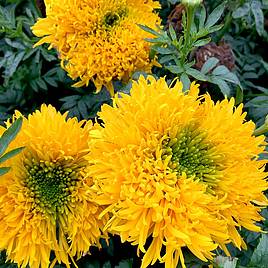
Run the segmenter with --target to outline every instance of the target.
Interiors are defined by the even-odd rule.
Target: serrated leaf
[[[8,146],[16,136],[20,130],[22,125],[23,119],[20,117],[4,132],[0,139],[0,156],[5,152]]]
[[[219,63],[219,59],[215,58],[216,57],[212,57],[208,59],[204,64],[201,69],[201,72],[204,74],[206,74],[214,68],[215,68],[218,63]]]
[[[205,24],[205,28],[209,28],[216,24],[216,23],[221,17],[223,13],[225,8],[225,4],[226,4],[224,1],[223,3],[216,7],[211,13],[208,17],[206,22]]]

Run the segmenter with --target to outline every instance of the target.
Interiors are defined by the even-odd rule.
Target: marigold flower
[[[66,119],[67,114],[61,115],[51,106],[43,105],[40,110],[23,119],[23,123],[21,131],[12,143],[11,148],[25,146],[23,152],[7,162],[12,168],[9,173],[1,177],[0,186],[0,250],[6,250],[7,258],[21,267],[49,267],[51,258],[70,267],[68,259],[78,258],[89,250],[90,245],[99,245],[98,241],[101,236],[101,229],[104,225],[103,219],[99,221],[98,217],[102,209],[91,201],[91,182],[85,175],[85,168],[87,164],[85,157],[89,150],[88,143],[88,134],[91,124],[87,123],[82,129],[83,122],[79,122],[75,119]],[[21,116],[17,111],[15,117]],[[1,127],[0,131],[4,132],[5,128]]]
[[[226,244],[232,242],[239,248],[246,247],[236,228],[244,227],[257,232],[261,230],[254,223],[262,219],[259,213],[262,206],[267,206],[267,200],[263,193],[267,188],[264,170],[264,162],[258,159],[258,155],[264,151],[264,136],[253,137],[255,126],[254,122],[244,122],[246,114],[242,112],[242,105],[234,108],[234,99],[214,103],[208,94],[198,97],[198,86],[193,83],[187,95],[182,92],[182,83],[178,82],[172,87],[168,87],[163,77],[157,81],[150,76],[147,81],[143,78],[134,83],[129,95],[117,95],[114,100],[114,107],[104,105],[99,115],[105,124],[105,128],[97,126],[91,132],[92,152],[86,157],[91,164],[87,169],[88,175],[94,177],[96,200],[98,204],[107,206],[102,215],[109,212],[112,216],[106,227],[112,232],[121,236],[122,241],[129,241],[145,254],[143,258],[141,268],[145,268],[157,261],[164,262],[166,268],[176,268],[179,260],[184,268],[183,248],[187,248],[200,259],[205,261],[214,257],[213,250],[220,246],[228,255]]]
[[[47,17],[39,19],[32,29],[34,34],[39,37],[43,37],[36,45],[47,43],[58,50],[62,66],[68,73],[72,79],[80,78],[80,81],[73,85],[79,87],[88,84],[91,79],[99,92],[104,84],[110,91],[113,95],[112,79],[128,80],[132,73],[137,70],[150,71],[153,63],[149,58],[150,44],[143,39],[151,36],[141,29],[137,24],[143,24],[155,29],[159,21],[159,16],[152,11],[156,8],[160,8],[160,4],[157,1],[149,0],[56,0],[46,0],[47,13]]]

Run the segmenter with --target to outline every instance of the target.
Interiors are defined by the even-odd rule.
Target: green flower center
[[[222,159],[222,155],[216,153],[213,144],[206,141],[206,134],[201,132],[195,127],[191,126],[184,129],[178,133],[177,137],[173,139],[167,138],[163,140],[162,145],[163,151],[162,155],[162,159],[170,158],[169,167],[175,171],[180,175],[184,172],[189,177],[193,177],[198,180],[202,181],[208,184],[210,188],[215,187],[221,176],[219,173],[222,165],[220,160]]]
[[[118,24],[119,24],[120,20],[127,15],[127,9],[125,8],[121,8],[123,9],[120,9],[116,12],[108,12],[104,17],[104,25],[106,28],[110,28]]]
[[[29,195],[34,199],[34,204],[39,207],[42,211],[54,214],[58,212],[63,213],[65,209],[65,205],[71,200],[71,196],[72,192],[77,184],[78,180],[77,175],[77,171],[65,166],[63,164],[46,161],[38,161],[40,162],[33,161],[31,165],[26,165],[27,176],[25,180],[25,185],[29,191]]]

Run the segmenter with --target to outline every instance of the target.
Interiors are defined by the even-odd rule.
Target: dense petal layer
[[[23,119],[22,129],[9,148],[25,146],[23,152],[6,163],[12,168],[9,173],[1,177],[0,186],[0,250],[6,250],[8,259],[23,267],[48,267],[53,258],[60,263],[64,263],[68,267],[70,267],[69,261],[74,257],[79,257],[88,251],[91,245],[99,245],[99,239],[102,235],[101,230],[104,224],[103,220],[97,219],[102,209],[91,201],[91,187],[92,181],[86,177],[85,170],[87,163],[85,156],[89,153],[88,140],[88,133],[91,128],[91,123],[79,122],[75,119],[66,120],[67,114],[62,115],[51,106],[43,105],[40,110]],[[15,118],[21,116],[17,111]],[[2,126],[1,131],[5,130]]]
[[[88,166],[87,171],[90,176],[94,177],[95,201],[107,207],[103,214],[110,212],[112,217],[106,227],[112,232],[120,235],[123,241],[129,241],[145,254],[142,263],[142,268],[144,268],[157,261],[164,262],[166,268],[175,268],[180,260],[184,267],[182,250],[186,247],[201,260],[212,259],[214,250],[219,246],[226,251],[226,244],[232,242],[239,248],[245,245],[237,230],[241,226],[254,231],[261,231],[254,223],[262,219],[259,213],[262,206],[268,203],[263,193],[267,188],[263,167],[265,162],[258,160],[258,155],[264,151],[264,137],[253,137],[255,125],[251,122],[245,122],[245,115],[242,111],[242,106],[235,108],[233,99],[215,103],[211,99],[209,95],[198,96],[198,86],[193,83],[186,95],[182,90],[182,82],[177,82],[172,88],[168,86],[163,78],[156,81],[152,76],[134,83],[129,95],[117,95],[114,100],[114,107],[104,106],[99,114],[106,127],[95,126],[90,132],[92,152],[86,157],[92,165]]]
[[[103,84],[112,91],[112,79],[127,80],[135,70],[139,70],[150,71],[153,62],[149,59],[149,55],[150,45],[143,39],[150,36],[136,24],[142,24],[154,28],[159,21],[158,16],[152,11],[156,8],[160,7],[158,2],[150,0],[113,0],[109,1],[105,0],[56,0],[52,1],[46,1],[47,11],[47,18],[39,19],[32,29],[35,35],[43,37],[37,44],[47,43],[58,50],[62,65],[72,79],[80,78],[80,81],[74,85],[79,86],[88,85],[91,78],[99,92]]]

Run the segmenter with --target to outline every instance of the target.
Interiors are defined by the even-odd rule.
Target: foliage
[[[210,90],[214,99],[222,99],[223,95],[232,96],[236,95],[237,104],[243,101],[248,112],[248,117],[261,126],[268,112],[268,89],[267,85],[268,69],[267,45],[268,39],[267,28],[268,0],[228,0],[224,2],[220,0],[203,0],[204,5],[192,12],[192,20],[185,13],[182,20],[183,32],[176,33],[172,26],[164,28],[167,18],[173,8],[182,1],[178,0],[160,0],[162,8],[159,12],[163,20],[163,27],[156,31],[149,28],[144,25],[139,27],[152,34],[155,38],[148,39],[153,45],[151,56],[158,55],[158,59],[163,68],[156,68],[152,71],[155,76],[166,75],[168,80],[172,81],[175,77],[179,77],[187,88],[191,80],[199,80],[205,82],[206,90]],[[39,39],[33,36],[30,28],[41,14],[36,5],[36,0],[0,0],[0,67],[1,73],[0,82],[0,121],[4,121],[17,109],[26,114],[36,109],[44,102],[53,104],[62,111],[69,111],[69,117],[76,117],[80,119],[94,119],[103,103],[112,104],[108,91],[104,90],[97,94],[93,92],[94,88],[91,84],[86,88],[75,89],[71,87],[72,82],[60,67],[57,53],[54,49],[48,50],[46,45],[32,48]],[[230,268],[267,268],[268,234],[259,234],[242,229],[241,232],[248,246],[247,250],[240,251],[232,247],[228,247],[233,259],[228,258],[221,252],[215,252],[218,257],[215,261],[219,267]],[[112,237],[108,245],[103,245],[102,250],[95,249],[91,256],[84,256],[78,262],[78,267],[103,268],[115,267],[120,268],[140,267],[140,260],[136,256],[136,249],[128,244],[121,244],[118,237]],[[231,72],[214,57],[210,57],[200,70],[196,69],[193,55],[196,49],[212,41],[216,43],[223,39],[231,45],[235,58],[235,69]],[[15,149],[6,153],[5,149],[19,130],[21,123],[20,118],[6,132],[0,139],[0,163],[20,152],[23,148]],[[199,268],[208,267],[208,263],[201,262],[189,252],[184,251],[187,267]],[[5,255],[2,251],[0,258],[0,267],[18,267],[5,261]],[[115,89],[128,94],[131,82],[126,85],[116,84]],[[8,171],[9,167],[0,167],[0,175]],[[258,223],[267,231],[268,221]],[[268,213],[266,208],[261,214],[268,220]],[[141,73],[135,73],[132,78],[136,79]],[[164,267],[160,264],[152,267]],[[64,266],[55,265],[59,268]]]
[[[109,92],[105,90],[103,90],[98,93],[89,92],[83,89],[75,89],[76,94],[64,97],[59,100],[63,103],[60,110],[65,111],[69,111],[68,116],[70,117],[74,117],[74,116],[81,120],[82,119],[94,119],[102,104],[107,103],[109,104],[111,100]]]
[[[19,153],[23,150],[23,147],[18,148],[10,150],[9,152],[5,152],[9,145],[16,136],[18,133],[22,125],[22,118],[19,118],[4,132],[0,138],[0,163],[1,165],[6,161],[12,157],[13,157]],[[9,171],[11,169],[8,167],[0,167],[0,176],[3,175]]]
[[[194,7],[187,7],[187,22],[185,14],[183,17],[182,24],[184,31],[178,37],[171,24],[168,31],[169,32],[159,29],[159,33],[145,26],[140,25],[145,31],[149,32],[156,37],[152,39],[148,39],[146,40],[154,44],[152,51],[159,54],[159,63],[163,65],[170,72],[178,76],[183,83],[185,88],[189,88],[190,82],[189,76],[200,81],[206,81],[218,85],[221,91],[224,95],[231,96],[231,90],[227,82],[240,86],[241,86],[237,76],[222,65],[218,65],[219,60],[215,58],[209,58],[200,71],[193,67],[196,62],[190,58],[192,52],[198,47],[208,44],[211,40],[210,34],[221,29],[223,25],[216,25],[224,11],[225,3],[222,3],[213,10],[210,15],[206,16],[206,11],[204,6],[202,6],[198,16],[196,16]],[[195,16],[197,20],[194,21]]]
[[[34,43],[36,43],[38,39],[32,35],[30,28],[34,23],[40,14],[35,5],[35,1],[27,0],[13,1],[1,0],[0,13],[0,22],[1,26],[0,33],[0,67],[2,70],[2,84],[0,87],[0,119],[5,119],[12,113],[15,108],[22,110],[25,112],[29,112],[37,108],[43,100],[38,100],[41,96],[46,99],[48,94],[48,88],[53,88],[55,91],[60,82],[64,82],[64,72],[59,66],[56,54],[54,50],[48,51],[46,47],[41,47],[33,48]],[[32,102],[33,99],[37,101],[33,105]]]

